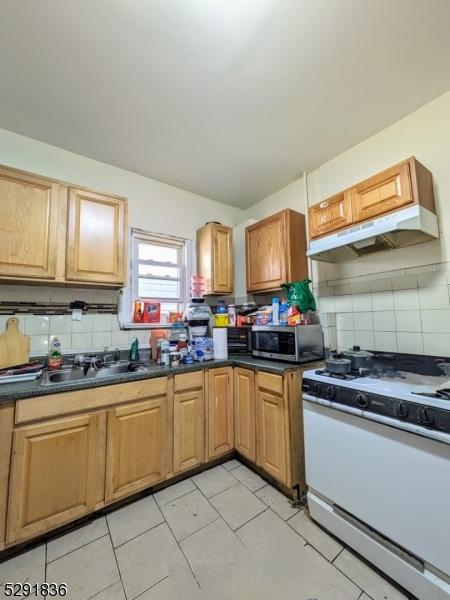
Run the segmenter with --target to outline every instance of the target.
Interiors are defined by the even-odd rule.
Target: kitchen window
[[[129,318],[131,322],[134,306],[134,301],[153,301],[161,304],[161,312],[160,325],[167,325],[170,312],[180,312],[184,311],[187,299],[186,295],[188,276],[192,262],[193,242],[179,238],[148,233],[138,230],[131,230],[131,295],[129,305]],[[136,325],[130,322],[130,326]]]

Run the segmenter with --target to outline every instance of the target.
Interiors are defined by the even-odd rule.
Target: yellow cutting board
[[[15,317],[11,317],[7,320],[6,327],[6,331],[0,337],[0,368],[6,368],[25,364],[29,362],[30,344],[30,338],[20,333],[18,329],[19,320]]]

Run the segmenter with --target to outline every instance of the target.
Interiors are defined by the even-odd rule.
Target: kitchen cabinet
[[[6,403],[0,406],[0,551],[5,547],[7,511],[8,489],[8,485],[10,469],[11,453],[13,429],[14,417],[14,404]]]
[[[6,168],[0,168],[0,200],[2,211],[0,226],[0,278],[9,280],[20,279],[44,279],[50,281],[56,277],[56,270],[59,187],[58,183],[42,178]]]
[[[205,294],[209,295],[215,295],[232,294],[234,289],[234,274],[233,243],[232,228],[216,223],[208,223],[197,231],[197,274],[205,278],[206,288]]]
[[[174,379],[174,400],[173,411],[174,415],[173,438],[174,473],[178,473],[205,463],[205,409],[203,371],[176,375]]]
[[[247,291],[252,293],[269,291],[279,289],[283,283],[304,279],[308,274],[306,249],[305,216],[295,211],[287,209],[282,211],[255,223],[246,228],[246,261]]]
[[[239,453],[252,462],[256,462],[256,444],[255,421],[255,375],[254,371],[237,367],[234,370],[234,412],[235,434],[235,448]]]
[[[309,207],[309,230],[311,239],[326,235],[355,224],[364,222],[414,204],[419,204],[432,213],[436,212],[433,193],[432,176],[431,172],[413,157],[404,161],[353,186],[331,198]]]
[[[284,485],[289,485],[288,474],[288,412],[283,387],[283,376],[259,372],[257,376],[256,409],[257,464],[265,471]]]
[[[167,395],[163,394],[158,396],[120,406],[108,411],[107,428],[106,485],[105,489],[106,501],[110,502],[138,491],[165,479],[167,462],[166,451],[168,447],[167,440],[168,425],[167,420]]]
[[[233,383],[233,371],[231,367],[226,367],[209,370],[208,375],[208,459],[216,457],[226,453],[232,451],[234,447],[234,422]]]
[[[94,283],[125,284],[126,204],[123,199],[99,194],[79,189],[69,188],[66,265],[66,280]]]
[[[344,192],[311,207],[309,213],[309,234],[311,238],[316,238],[342,228],[351,224],[352,220],[352,203],[350,193]]]
[[[103,504],[104,496],[105,442],[105,412],[87,414],[21,427],[14,432],[9,501],[9,515],[7,529],[7,542],[11,543],[30,538],[89,513]]]

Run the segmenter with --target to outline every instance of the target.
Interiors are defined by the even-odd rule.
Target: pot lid
[[[333,356],[335,357],[328,357],[330,358],[326,359],[326,363],[329,363],[334,365],[341,364],[351,364],[350,358],[349,360],[348,358]]]
[[[363,350],[360,349],[360,346],[353,346],[353,348],[344,351],[343,354],[345,356],[359,358],[371,358],[374,356],[371,352]]]

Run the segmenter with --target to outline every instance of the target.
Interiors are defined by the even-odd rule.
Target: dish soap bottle
[[[134,337],[132,340],[130,350],[130,361],[138,361],[139,359],[139,345],[137,337]]]
[[[58,338],[56,336],[52,338],[50,346],[50,351],[48,357],[48,366],[49,370],[56,370],[61,369],[63,362],[63,358],[62,354],[61,345]]]

